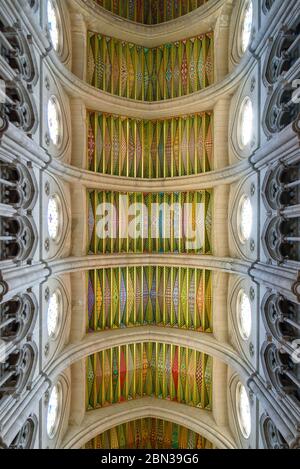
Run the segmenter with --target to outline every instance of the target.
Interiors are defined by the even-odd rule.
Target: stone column
[[[0,203],[0,215],[1,217],[5,217],[10,218],[16,216],[17,212],[17,211],[13,206],[6,204],[4,204]]]
[[[213,333],[216,339],[217,340],[222,343],[226,343],[228,340],[228,315],[227,306],[228,284],[228,274],[223,272],[215,272],[214,270],[212,280],[212,299],[213,321]]]
[[[71,330],[70,339],[72,343],[77,342],[83,339],[85,335],[86,331],[86,323],[88,307],[87,303],[86,274],[85,270],[80,272],[76,272],[71,274],[71,280],[72,302],[72,309]]]
[[[213,357],[212,384],[213,382],[212,391],[212,410],[214,419],[216,423],[217,427],[223,427],[228,425],[227,398],[227,365],[219,360]]]
[[[39,402],[43,403],[45,393],[51,384],[47,379],[46,376],[40,375],[37,379],[33,388],[27,395],[16,404],[7,406],[1,409],[0,416],[1,422],[0,437],[6,442],[10,444],[19,431],[30,414],[36,415],[37,405]]]
[[[75,363],[71,367],[71,397],[70,420],[70,425],[81,425],[85,415],[85,405],[86,399],[85,395],[86,383],[86,363],[85,359]]]
[[[285,218],[291,219],[300,217],[300,205],[293,205],[295,206],[290,206],[282,210],[280,210],[280,215],[284,217]]]
[[[214,170],[219,170],[224,168],[229,165],[228,144],[228,125],[229,119],[230,97],[218,100],[214,107],[214,114],[213,139],[214,145],[213,162],[214,162],[213,166]]]
[[[283,295],[288,299],[294,302],[297,292],[298,274],[296,270],[294,272],[288,268],[271,265],[261,263],[257,263],[252,266],[249,272],[250,276],[254,278],[258,283],[263,284],[271,289],[275,289]]]
[[[87,61],[87,28],[82,14],[78,13],[72,13],[71,16],[72,47],[72,72],[79,78],[84,81],[86,81]]]
[[[292,448],[298,445],[300,436],[299,429],[299,411],[295,412],[290,408],[290,403],[287,404],[281,399],[276,398],[271,391],[266,388],[261,379],[256,373],[248,379],[248,386],[259,401],[261,406],[268,414],[290,447]]]
[[[217,21],[214,33],[214,40],[215,48],[214,46],[215,55],[214,59],[215,75],[215,82],[217,83],[222,81],[228,73],[228,61],[229,55],[228,51],[229,47],[229,38],[230,16],[232,7],[228,6],[230,7],[224,8],[222,12]]]
[[[86,108],[84,102],[80,99],[75,98],[70,101],[71,107],[72,134],[72,155],[71,159],[72,165],[80,169],[87,169],[87,126],[86,121],[87,115]]]
[[[230,257],[229,256],[228,229],[228,214],[229,194],[230,186],[226,185],[221,185],[214,188],[213,195],[213,227],[212,240],[213,252],[214,256],[222,258]]]
[[[88,230],[87,221],[87,201],[86,188],[80,184],[72,185],[71,195],[72,215],[72,256],[85,256],[87,253],[87,234]]]
[[[3,270],[2,279],[0,276],[0,300],[2,294],[5,295],[5,301],[7,301],[14,296],[20,292],[24,292],[26,289],[31,288],[35,285],[42,283],[51,275],[51,270],[46,263],[39,263],[34,265],[11,268],[6,271]]]

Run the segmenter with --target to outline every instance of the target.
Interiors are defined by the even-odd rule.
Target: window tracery
[[[26,293],[22,295],[17,296],[10,300],[1,304],[0,307],[0,340],[1,340],[7,343],[19,343],[32,329],[36,320],[37,308],[36,301],[33,294]]]
[[[15,349],[6,357],[4,362],[0,364],[1,375],[0,382],[0,401],[4,396],[8,396],[10,395],[16,397],[22,393],[28,382],[32,372],[35,361],[35,350],[28,344],[26,344],[21,347]]]

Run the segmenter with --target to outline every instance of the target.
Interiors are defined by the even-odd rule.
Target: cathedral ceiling
[[[113,13],[124,18],[143,24],[152,25],[166,22],[184,15],[205,4],[207,0],[128,0],[124,1],[106,0],[93,0],[99,5]]]

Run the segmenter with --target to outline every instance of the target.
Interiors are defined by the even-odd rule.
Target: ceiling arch
[[[153,326],[143,326],[127,329],[124,335],[124,329],[118,329],[97,333],[92,333],[88,335],[80,342],[67,346],[61,355],[50,364],[45,371],[53,380],[68,367],[92,354],[115,347],[130,344],[145,342],[160,342],[190,348],[217,358],[231,367],[245,379],[251,374],[251,366],[246,363],[238,354],[231,345],[216,340],[211,334],[201,333],[191,331],[176,329],[166,329],[165,327]]]
[[[209,441],[193,431],[181,425],[165,420],[150,417],[146,417],[130,421],[112,428],[98,435],[87,443],[83,449],[111,449],[109,448],[120,449],[126,448],[135,449],[183,449],[187,448],[192,449],[212,449],[212,445]]]
[[[147,397],[134,402],[132,401],[126,402],[121,406],[117,404],[111,406],[86,413],[83,421],[81,425],[71,428],[67,434],[63,443],[62,447],[66,449],[77,449],[82,447],[91,439],[117,425],[131,421],[135,419],[150,417],[164,419],[186,427],[208,439],[219,449],[234,449],[235,445],[234,441],[229,431],[226,427],[218,428],[211,413],[205,410],[192,408],[185,405],[176,403],[169,401],[164,401],[150,397]]]
[[[134,344],[127,344],[100,351],[86,358],[86,407],[87,411],[119,402],[121,404],[128,400],[140,399],[144,396],[154,396],[158,398],[181,402],[191,406],[208,410],[212,410],[212,394],[213,378],[212,373],[213,363],[212,358],[208,355],[190,348],[171,344],[147,341]]]

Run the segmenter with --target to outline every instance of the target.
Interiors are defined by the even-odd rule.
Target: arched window
[[[253,212],[251,202],[248,196],[243,196],[240,201],[238,213],[238,231],[240,240],[243,244],[250,239],[251,231],[252,233],[253,217]]]
[[[250,336],[251,332],[252,321],[251,316],[251,306],[249,297],[242,288],[238,294],[237,305],[237,319],[239,331],[241,336],[244,340],[248,340]]]
[[[47,5],[48,29],[49,27],[50,36],[53,47],[55,51],[58,51],[60,42],[61,31],[59,18],[57,8],[53,0],[48,0]]]
[[[287,395],[289,400],[294,403],[293,404],[299,413],[300,406],[300,396],[299,375],[300,367],[298,351],[291,346],[287,347],[284,345],[277,346],[274,342],[265,342],[262,347],[262,364],[266,378],[276,392],[282,395]]]
[[[248,439],[251,433],[251,416],[250,403],[248,395],[246,390],[242,383],[238,383],[236,393],[236,399],[237,413],[240,429],[244,438]]]
[[[59,324],[61,315],[62,304],[61,295],[59,291],[60,290],[56,290],[50,297],[47,312],[47,324],[48,336],[53,339],[56,337],[59,328]]]
[[[263,414],[261,422],[262,437],[264,442],[265,449],[273,449],[277,450],[282,449],[289,449],[289,445],[284,438],[275,424],[267,414]]]
[[[10,449],[32,449],[34,444],[35,439],[37,430],[37,419],[34,417],[29,417],[24,424],[12,442],[9,446]]]
[[[15,215],[14,217],[1,217],[0,232],[0,261],[9,261],[29,260],[35,251],[36,247],[36,235],[34,226],[31,219]]]
[[[241,48],[243,53],[245,53],[250,42],[253,20],[253,6],[252,1],[248,1],[247,5],[244,11],[242,22],[241,35]]]
[[[55,146],[59,146],[62,136],[62,116],[60,106],[57,99],[53,95],[48,102],[47,114],[48,126],[50,138],[52,142]]]
[[[47,416],[47,433],[50,438],[54,438],[58,425],[59,419],[59,415],[61,408],[61,390],[59,385],[58,384],[53,387],[53,388],[51,392],[48,405]]]
[[[1,381],[0,382],[0,401],[5,396],[11,396],[15,397],[21,394],[30,380],[36,364],[36,350],[30,345],[28,343],[17,349],[6,349],[11,351],[7,352],[3,358],[4,354],[2,350],[3,346],[1,343],[0,352],[0,357],[3,363],[0,364]]]
[[[253,135],[253,107],[251,99],[248,97],[246,97],[243,102],[241,106],[239,120],[239,139],[241,148],[243,149],[248,146],[251,142]]]
[[[23,295],[17,296],[0,305],[0,342],[19,342],[31,331],[34,325],[37,311],[35,299],[34,295],[30,294],[25,294]]]
[[[57,195],[50,197],[48,204],[47,218],[48,228],[48,232],[50,237],[53,241],[57,241],[59,237],[61,225],[61,206],[60,201]]]

